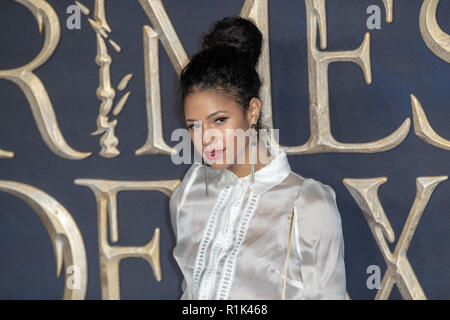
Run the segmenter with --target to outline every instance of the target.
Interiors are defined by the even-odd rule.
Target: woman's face
[[[212,168],[217,169],[227,168],[236,163],[243,163],[240,157],[245,156],[249,138],[245,138],[245,133],[249,128],[255,116],[251,116],[250,113],[245,113],[242,107],[235,101],[233,97],[225,95],[214,89],[197,90],[187,96],[184,102],[185,119],[195,148],[202,156],[206,163],[210,164]]]

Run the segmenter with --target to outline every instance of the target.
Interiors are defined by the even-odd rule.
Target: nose
[[[202,141],[203,147],[205,147],[212,143],[215,139],[214,135],[210,134],[207,127],[203,126],[202,129]]]

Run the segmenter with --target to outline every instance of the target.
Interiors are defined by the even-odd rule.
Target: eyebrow
[[[219,111],[215,112],[207,116],[207,120],[208,119],[220,113],[226,113],[229,111]],[[190,119],[186,119],[186,121],[196,121],[198,120]]]

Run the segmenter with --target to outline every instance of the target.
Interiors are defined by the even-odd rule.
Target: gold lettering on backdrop
[[[121,191],[130,190],[156,190],[162,192],[170,197],[175,188],[180,184],[180,180],[152,181],[119,181],[88,179],[75,179],[74,183],[78,185],[89,187],[95,196],[98,210],[98,233],[101,285],[102,299],[120,299],[120,290],[119,267],[120,261],[125,258],[134,257],[145,259],[150,265],[157,281],[162,281],[162,275],[160,261],[159,245],[160,237],[160,228],[155,228],[154,234],[152,240],[144,246],[139,247],[129,246],[110,246],[108,242],[108,231],[107,225],[109,220],[109,229],[111,242],[118,242],[117,203],[117,193]]]
[[[383,3],[385,8],[386,14],[386,22],[391,23],[393,20],[393,0],[382,0]]]
[[[27,99],[31,109],[35,122],[44,141],[50,150],[62,158],[71,159],[83,159],[91,155],[90,151],[86,153],[79,152],[71,148],[65,140],[60,130],[52,104],[44,85],[38,77],[33,72],[50,58],[54,52],[59,42],[60,36],[60,24],[57,15],[52,7],[44,0],[14,0],[29,9],[32,13],[38,23],[40,33],[45,29],[45,39],[43,47],[39,54],[30,62],[22,67],[6,70],[0,70],[0,79],[10,80],[20,87]],[[14,153],[0,149],[0,158],[10,158],[14,157]]]
[[[154,27],[144,26],[143,29],[145,74],[146,104],[148,131],[147,139],[144,145],[135,151],[135,155],[164,154],[168,155],[176,153],[176,150],[168,145],[164,140],[161,110],[161,99],[159,71],[158,39],[161,41],[176,72],[179,76],[183,68],[189,61],[189,59],[181,43],[169,18],[161,0],[138,0]]]
[[[424,41],[428,48],[436,55],[440,58],[449,63],[450,63],[450,35],[445,33],[439,26],[436,17],[437,8],[440,0],[424,0],[420,11],[419,22],[420,31],[422,35]]]
[[[25,202],[36,212],[43,223],[51,239],[57,266],[57,278],[61,273],[63,262],[65,267],[65,282],[63,299],[84,299],[87,287],[87,264],[86,253],[82,236],[80,231],[76,223],[71,215],[62,205],[49,195],[41,190],[26,184],[10,181],[0,180],[0,190],[11,194],[21,199]],[[73,276],[69,276],[67,270],[75,265],[77,271]],[[74,285],[69,285],[70,277],[74,278]]]
[[[439,0],[424,0],[420,12],[419,23],[420,31],[425,43],[432,52],[437,56],[450,64],[450,35],[449,35],[442,31],[437,22],[436,15]],[[446,140],[436,133],[430,124],[420,102],[415,95],[411,94],[411,101],[414,127],[414,131],[419,138],[428,143],[441,149],[450,150],[450,140]]]
[[[315,44],[316,40],[316,28],[319,27],[321,48],[325,49],[327,44],[326,33],[326,19],[325,0],[305,0],[307,11],[307,24],[310,100],[311,135],[307,143],[301,146],[279,146],[285,149],[288,154],[299,154],[333,152],[355,152],[372,153],[385,151],[396,147],[403,141],[409,132],[410,121],[408,117],[399,128],[389,136],[374,142],[349,144],[336,141],[332,136],[330,128],[328,92],[328,65],[334,62],[347,61],[356,63],[362,67],[367,84],[371,82],[370,53],[370,34],[366,33],[363,43],[359,48],[353,51],[329,52],[318,51]],[[264,127],[273,128],[270,82],[269,36],[268,27],[268,4],[267,0],[258,1],[254,0],[246,0],[239,15],[253,20],[261,30],[265,39],[258,71],[264,83],[261,96],[263,101],[262,114],[262,121]],[[168,16],[161,0],[138,0],[152,23],[156,31],[152,33],[152,39],[159,36],[178,75],[183,67],[189,60]],[[162,136],[162,129],[160,103],[159,77],[156,73],[146,77],[151,84],[147,86],[147,108],[149,132],[146,144],[136,151],[136,155],[149,154],[170,154],[176,151],[167,145]],[[393,18],[393,0],[382,0],[386,10],[386,21],[391,22]],[[151,50],[146,51],[146,56],[150,55],[149,61],[157,61],[156,54],[151,55]],[[144,40],[148,37],[151,29],[144,30]],[[271,135],[272,144],[277,144]],[[155,98],[148,98],[153,94]],[[149,67],[146,63],[146,72]]]
[[[386,240],[393,244],[395,238],[395,234],[391,226],[378,197],[378,190],[379,186],[387,181],[387,177],[383,177],[368,179],[352,179],[346,178],[342,180],[344,184],[361,209],[386,263],[387,267],[381,283],[376,295],[376,300],[388,299],[394,284],[398,286],[400,293],[404,299],[426,299],[425,294],[406,255],[408,249],[413,236],[419,223],[425,208],[434,190],[439,183],[448,179],[448,176],[438,176],[434,177],[418,177],[416,180],[416,186],[417,190],[414,202],[411,209],[398,241],[393,252],[391,252]]]
[[[158,42],[158,33],[147,25],[143,27],[144,53],[145,77],[146,104],[148,131],[147,139],[144,145],[134,152],[136,155],[155,154],[169,154],[176,153],[176,150],[165,143],[163,135],[161,108],[160,72],[159,65]]]
[[[408,117],[399,128],[393,133],[387,137],[373,142],[363,143],[343,143],[336,141],[332,135],[330,127],[329,102],[328,77],[328,65],[334,62],[352,62],[357,64],[362,68],[366,82],[370,84],[372,80],[371,72],[370,53],[370,34],[366,33],[363,41],[360,47],[352,51],[339,51],[331,52],[319,51],[316,46],[317,32],[317,27],[319,30],[320,44],[321,49],[325,49],[327,45],[326,18],[325,0],[305,0],[306,10],[307,32],[308,67],[309,97],[310,95],[310,138],[304,145],[298,146],[283,146],[288,154],[304,154],[334,152],[353,152],[372,153],[385,151],[396,147],[403,141],[409,132],[410,124],[410,120]]]
[[[96,131],[91,133],[91,135],[102,135],[99,142],[101,149],[99,154],[106,158],[112,158],[117,156],[121,153],[117,148],[119,141],[115,134],[115,128],[118,123],[117,118],[109,122],[109,115],[111,110],[116,117],[122,110],[126,103],[131,92],[125,93],[113,109],[114,100],[116,96],[116,91],[111,85],[111,77],[110,70],[112,59],[108,52],[108,48],[104,39],[108,38],[108,33],[112,32],[110,27],[106,19],[105,8],[105,4],[104,0],[95,0],[94,19],[88,18],[89,23],[96,33],[97,45],[97,49],[96,64],[100,67],[99,72],[99,86],[96,92],[97,97],[101,102],[99,110],[99,114],[96,121],[97,127]],[[124,90],[131,78],[132,74],[127,74],[118,85],[118,90]],[[121,52],[120,46],[110,38],[108,41],[116,52]]]
[[[450,150],[450,141],[443,138],[437,134],[430,124],[419,100],[411,93],[411,99],[413,118],[414,129],[415,133],[419,138],[428,143],[441,149]]]
[[[189,61],[189,59],[178,37],[161,0],[138,0],[152,24],[162,43],[177,74],[180,75],[183,68]]]
[[[75,4],[80,8],[83,13],[83,14],[88,15],[90,14],[90,12],[89,8],[88,8],[78,1],[75,1]]]

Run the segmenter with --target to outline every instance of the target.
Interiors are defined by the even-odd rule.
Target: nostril
[[[203,143],[204,145],[208,145],[214,141],[216,139],[213,136],[209,137],[204,136],[203,139]],[[209,140],[206,140],[207,139]]]

